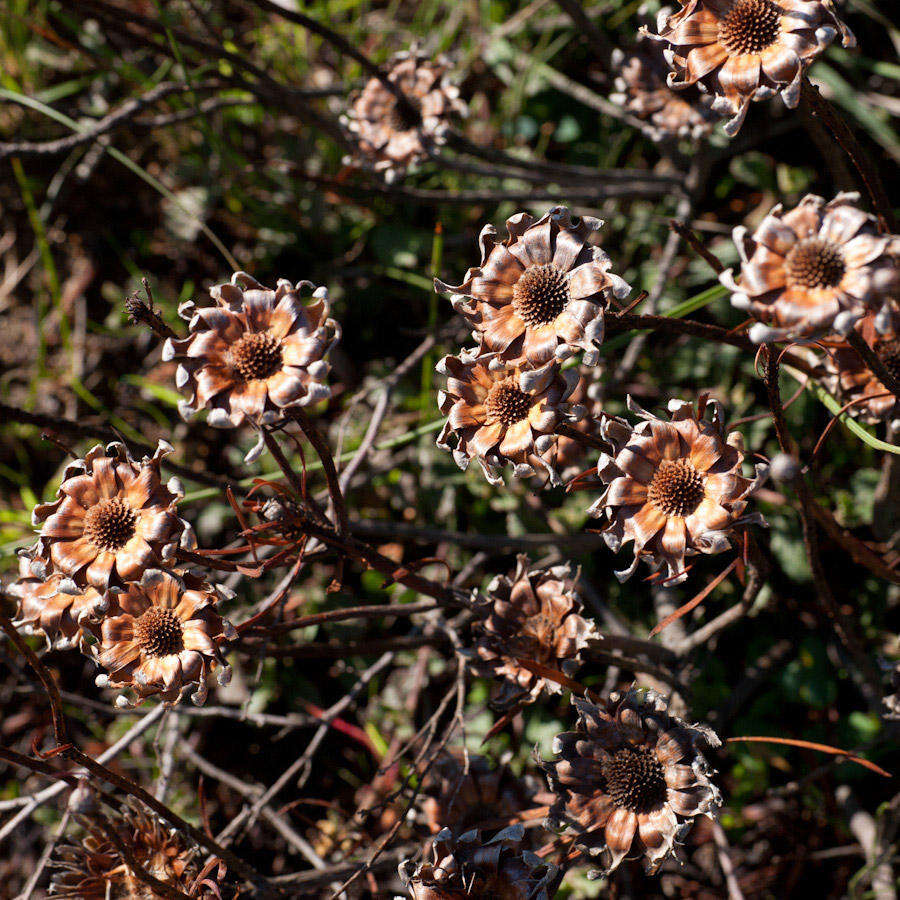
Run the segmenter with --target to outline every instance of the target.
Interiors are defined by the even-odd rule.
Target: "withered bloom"
[[[447,827],[457,834],[476,828],[501,828],[524,809],[548,803],[551,798],[530,781],[530,777],[518,778],[505,766],[492,767],[487,758],[477,753],[465,753],[461,747],[454,747],[438,758],[427,775],[423,785],[424,798],[422,806],[428,826],[434,834]]]
[[[101,641],[94,651],[98,663],[110,673],[99,676],[97,682],[102,686],[133,689],[141,700],[157,693],[163,701],[175,700],[185,685],[198,684],[193,700],[199,704],[204,702],[207,692],[207,675],[221,664],[219,679],[223,684],[230,673],[219,646],[220,642],[234,636],[234,629],[217,613],[216,606],[220,598],[212,586],[189,574],[148,570],[139,583],[129,583],[124,591],[115,594],[113,603],[101,626]]]
[[[841,32],[844,47],[856,46],[854,37],[833,11],[830,4],[821,0],[680,0],[681,8],[672,15],[666,8],[660,12],[657,24],[658,35],[643,33],[666,44],[665,54],[671,68],[667,83],[674,90],[696,85],[714,95],[713,111],[732,117],[724,128],[731,137],[741,129],[751,101],[767,100],[779,92],[787,108],[795,108],[799,103],[802,77],[809,66]]]
[[[761,465],[753,482],[740,474],[743,458],[741,435],[737,431],[725,436],[722,406],[712,400],[698,413],[690,403],[676,400],[670,401],[671,420],[667,422],[640,408],[628,397],[629,409],[644,420],[633,428],[625,420],[606,416],[601,427],[602,437],[613,447],[614,455],[602,454],[598,462],[598,474],[608,488],[589,510],[590,515],[607,519],[602,533],[608,546],[616,552],[624,542],[634,541],[634,560],[628,569],[616,573],[621,581],[631,576],[642,558],[655,570],[665,566],[667,584],[676,584],[686,580],[685,556],[717,553],[729,548],[735,527],[751,523],[764,524],[759,514],[746,515],[747,498],[761,483],[765,470]],[[705,411],[712,410],[711,420],[704,418]]]
[[[46,580],[35,577],[31,572],[30,561],[24,556],[20,559],[19,578],[9,586],[8,592],[18,599],[17,614],[13,624],[27,634],[40,633],[45,637],[48,647],[62,648],[83,645],[85,628],[95,633],[100,628],[96,620],[108,610],[109,600],[91,586],[79,587],[69,578],[59,573],[51,574]]]
[[[242,271],[234,274],[230,282],[212,287],[209,292],[218,305],[197,309],[192,301],[178,310],[190,323],[186,339],[167,339],[163,351],[163,360],[179,360],[175,383],[188,397],[178,407],[186,420],[203,408],[209,409],[208,422],[215,427],[235,427],[246,421],[256,424],[279,418],[283,409],[315,403],[330,396],[330,389],[324,382],[330,368],[325,356],[340,336],[339,325],[330,317],[326,289],[302,280],[295,285],[281,278],[273,292]],[[307,289],[312,290],[312,302],[305,303],[300,294]]]
[[[550,900],[558,885],[560,874],[556,867],[519,846],[523,836],[523,826],[515,825],[502,831],[486,842],[476,829],[454,838],[449,828],[435,835],[431,850],[432,859],[416,865],[413,860],[405,860],[399,867],[400,876],[412,900],[469,900],[476,897],[500,900]]]
[[[734,237],[741,259],[740,276],[736,282],[730,269],[720,275],[721,282],[732,291],[732,303],[761,321],[750,330],[751,339],[761,342],[812,337],[832,329],[844,333],[869,310],[876,310],[896,296],[900,286],[900,237],[880,234],[874,217],[857,208],[858,193],[840,193],[830,203],[815,195],[806,195],[797,207],[785,213],[780,204],[774,207],[750,237],[744,228],[735,229]]]
[[[685,834],[695,817],[702,814],[711,817],[722,802],[718,789],[709,780],[713,773],[700,751],[703,745],[714,748],[722,743],[707,726],[690,725],[669,713],[665,699],[652,690],[643,695],[633,690],[624,694],[612,693],[606,708],[573,696],[578,715],[575,730],[558,734],[554,740],[554,759],[540,762],[557,797],[548,817],[550,826],[574,830],[576,843],[592,855],[603,855],[608,872],[616,868],[632,849],[644,853],[651,871],[674,852],[674,842]]]
[[[856,401],[847,413],[872,424],[884,421],[900,421],[900,402],[877,378],[848,344],[842,341],[829,345],[830,352],[825,358],[824,363],[826,387],[844,403]],[[878,329],[879,317],[869,312],[857,326],[857,330],[896,379],[900,379],[900,313],[883,317],[884,328]]]
[[[585,363],[595,364],[604,335],[604,310],[611,296],[623,299],[630,291],[629,285],[609,271],[612,263],[603,251],[587,241],[604,224],[597,218],[572,216],[566,207],[555,207],[537,221],[529,213],[518,213],[507,220],[508,238],[500,242],[494,226],[486,225],[480,234],[481,264],[468,270],[461,285],[453,286],[435,279],[435,289],[452,295],[453,308],[469,321],[479,337],[482,351],[497,352],[505,360],[539,366],[555,358],[563,359],[583,350]]]
[[[709,133],[719,118],[711,109],[708,97],[693,89],[676,92],[666,84],[668,68],[659,45],[645,39],[628,55],[618,48],[614,49],[612,58],[613,70],[617,73],[614,83],[615,91],[609,99],[644,122],[649,137],[655,141],[670,140],[677,137],[700,139]]]
[[[218,889],[214,889],[213,875],[209,872],[192,891],[200,873],[196,849],[188,845],[179,832],[167,829],[159,820],[151,818],[136,804],[131,804],[120,814],[103,819],[103,826],[93,818],[78,817],[88,831],[83,839],[60,845],[51,864],[55,870],[49,891],[50,896],[86,900],[154,900],[160,895],[138,878],[104,829],[112,829],[140,866],[156,879],[193,897],[204,898],[219,897]]]
[[[475,607],[476,620],[472,627],[477,657],[474,667],[477,672],[500,679],[491,701],[499,708],[510,708],[516,704],[534,702],[542,692],[558,693],[563,689],[558,683],[536,674],[521,664],[520,659],[529,660],[570,675],[578,668],[581,653],[590,641],[600,638],[593,623],[582,617],[582,605],[575,588],[576,575],[567,565],[547,569],[530,569],[528,557],[519,556],[513,577],[499,576],[488,586],[488,597]]]
[[[395,95],[377,78],[371,78],[353,101],[342,122],[355,137],[360,157],[389,180],[427,156],[432,148],[444,143],[451,119],[454,115],[465,116],[467,109],[459,95],[459,89],[448,80],[449,62],[443,57],[432,59],[414,48],[393,56],[385,69],[387,78],[400,89],[418,115],[418,121],[408,120]]]
[[[447,420],[437,440],[437,446],[452,452],[454,459],[461,469],[465,469],[473,458],[478,460],[487,479],[493,484],[503,483],[499,471],[507,464],[515,465],[515,474],[520,477],[533,475],[536,467],[546,471],[552,484],[560,483],[558,474],[549,461],[541,456],[552,442],[556,427],[569,413],[568,401],[577,380],[577,371],[562,372],[558,363],[552,361],[537,369],[528,369],[504,363],[494,354],[479,355],[474,349],[455,356],[446,356],[437,365],[437,372],[447,376],[446,390],[438,392],[438,405]]]
[[[102,593],[110,586],[138,579],[147,568],[169,562],[179,542],[187,548],[195,545],[192,528],[177,515],[177,506],[182,494],[178,480],[172,479],[165,485],[161,482],[160,462],[173,448],[161,440],[152,458],[146,456],[139,462],[132,459],[124,445],[117,443],[92,448],[83,458],[67,465],[55,501],[35,507],[32,518],[40,537],[31,552],[33,574],[47,578],[54,570],[69,576],[81,587],[89,584]]]

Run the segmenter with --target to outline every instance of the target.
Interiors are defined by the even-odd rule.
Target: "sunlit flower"
[[[449,62],[442,57],[433,59],[415,49],[394,55],[385,68],[387,78],[400,89],[418,115],[418,121],[406,116],[393,93],[378,78],[372,77],[353,101],[342,121],[356,139],[359,157],[390,180],[428,155],[433,148],[445,142],[452,116],[466,116],[466,106],[460,98],[458,88],[448,80]]]
[[[45,580],[34,576],[31,571],[30,560],[22,556],[19,569],[19,578],[9,586],[8,592],[18,600],[18,609],[13,624],[27,634],[39,633],[45,637],[48,647],[64,648],[84,644],[85,629],[96,633],[99,628],[97,619],[105,613],[110,601],[91,586],[79,587],[71,579],[59,573],[52,574]]]
[[[184,894],[199,898],[211,898],[220,896],[214,885],[215,872],[209,871],[192,891],[200,873],[196,849],[188,845],[180,832],[168,829],[158,820],[150,817],[136,804],[130,805],[120,814],[103,818],[102,823],[95,818],[78,817],[88,831],[82,839],[63,844],[57,849],[52,866],[55,870],[49,890],[50,896],[71,898],[75,900],[154,900],[159,896],[144,881],[140,880],[104,829],[112,829],[137,862],[150,875]]]
[[[616,76],[614,84],[616,92],[610,95],[611,100],[645,123],[648,135],[657,142],[678,137],[700,139],[709,133],[719,118],[711,109],[708,97],[693,89],[676,92],[667,85],[668,68],[659,45],[643,39],[633,51],[627,54],[618,48],[613,50],[612,65]]]
[[[489,585],[487,598],[476,606],[473,636],[477,660],[475,670],[500,680],[491,701],[500,708],[509,708],[516,704],[534,702],[542,692],[559,693],[562,689],[559,684],[534,673],[520,663],[521,659],[536,662],[570,676],[578,669],[581,653],[591,641],[600,638],[593,623],[581,616],[582,605],[575,588],[576,575],[567,565],[547,569],[529,569],[530,562],[526,556],[519,556],[513,577],[499,576]]]
[[[437,371],[447,376],[446,390],[439,392],[438,405],[447,420],[437,440],[437,446],[450,451],[460,468],[465,469],[471,459],[477,459],[491,484],[503,483],[498,471],[508,464],[514,465],[517,477],[531,476],[537,468],[546,471],[552,484],[559,484],[558,474],[541,455],[552,441],[556,426],[568,413],[567,401],[577,381],[577,372],[561,372],[559,364],[554,361],[534,370],[502,363],[495,354],[480,355],[474,351],[464,351],[458,356],[446,356],[438,363]]]
[[[750,237],[744,228],[736,229],[734,237],[741,259],[740,275],[736,282],[730,269],[723,273],[720,281],[733,292],[732,303],[761,321],[749,331],[752,339],[760,342],[816,336],[832,329],[843,333],[869,310],[877,310],[897,296],[900,286],[900,237],[880,234],[874,217],[857,208],[858,194],[842,193],[828,203],[821,197],[807,194],[797,207],[785,213],[780,204],[774,207]]]
[[[95,649],[96,661],[110,673],[97,678],[101,686],[133,689],[141,699],[156,694],[166,701],[176,700],[184,685],[198,684],[193,701],[202,704],[207,692],[206,680],[209,673],[221,664],[220,682],[230,674],[219,646],[220,642],[234,636],[234,631],[215,609],[220,597],[211,586],[188,574],[149,570],[138,583],[129,583],[124,591],[115,594],[113,603],[101,626],[101,642]]]
[[[326,289],[304,281],[293,285],[282,278],[274,291],[264,287],[244,272],[235,273],[230,282],[212,287],[210,293],[217,305],[198,309],[191,301],[179,310],[190,323],[188,337],[182,340],[168,339],[163,350],[163,358],[179,360],[175,383],[188,397],[178,406],[185,419],[204,408],[209,410],[208,422],[215,427],[235,427],[246,421],[256,424],[280,417],[282,409],[315,403],[330,396],[330,389],[324,382],[330,368],[325,357],[340,335],[339,325],[330,317]],[[304,302],[300,295],[306,289],[312,290],[312,302]]]
[[[825,381],[828,390],[840,398],[842,403],[854,402],[848,413],[872,424],[882,421],[900,421],[900,402],[875,376],[858,355],[845,341],[828,344],[829,353],[824,357]],[[879,329],[877,325],[879,317],[869,312],[858,325],[857,329],[894,377],[900,380],[900,313],[884,317],[884,327]]]
[[[616,868],[632,849],[645,855],[651,871],[676,850],[674,845],[698,815],[712,816],[723,800],[709,777],[713,773],[701,753],[702,746],[718,747],[721,742],[708,726],[690,725],[668,712],[666,701],[655,692],[610,693],[609,704],[598,705],[573,696],[578,715],[574,731],[559,733],[554,740],[554,758],[541,764],[557,797],[548,817],[551,825],[574,831],[575,842],[591,855],[602,855],[608,872]]]
[[[746,515],[747,499],[765,475],[761,465],[753,482],[740,474],[743,458],[741,435],[735,431],[725,436],[722,406],[710,400],[698,413],[690,403],[674,400],[670,402],[671,419],[667,422],[642,409],[628,399],[629,409],[644,420],[633,428],[623,418],[605,417],[602,427],[602,436],[612,447],[615,455],[601,454],[597,472],[608,488],[589,510],[590,515],[607,519],[602,533],[609,547],[616,552],[624,542],[634,541],[634,560],[628,569],[616,573],[621,581],[631,576],[642,558],[655,570],[665,566],[667,583],[676,584],[686,579],[685,556],[717,553],[729,548],[736,526],[763,522],[758,515]],[[705,418],[704,412],[712,411],[711,421]]]
[[[558,884],[560,874],[555,866],[519,846],[523,836],[523,826],[516,825],[502,831],[487,841],[476,829],[455,837],[448,828],[435,835],[431,850],[431,859],[416,865],[411,859],[401,863],[399,869],[401,878],[412,900],[463,900],[467,898],[496,898],[500,900],[550,900]]]
[[[117,443],[92,448],[83,458],[67,466],[56,499],[33,509],[33,522],[39,529],[39,538],[31,553],[33,574],[44,578],[57,571],[69,576],[80,586],[90,585],[103,593],[109,586],[140,578],[148,567],[157,566],[171,559],[179,542],[186,547],[193,547],[194,537],[191,527],[176,514],[182,490],[174,478],[166,486],[161,482],[160,462],[173,448],[161,441],[152,458],[146,457],[139,462],[132,459],[124,445]]]
[[[665,54],[671,68],[667,83],[674,90],[696,85],[714,95],[713,111],[732,118],[725,126],[726,133],[733,136],[741,128],[751,101],[770,99],[779,91],[786,106],[794,109],[799,103],[802,77],[809,66],[840,33],[845,47],[855,46],[855,39],[831,8],[831,3],[820,0],[680,0],[681,8],[672,15],[666,8],[660,12],[657,25],[658,35],[646,32],[647,36],[666,42]]]
[[[589,237],[602,227],[601,219],[574,216],[564,207],[555,207],[537,221],[529,213],[517,213],[506,221],[508,237],[501,242],[493,225],[484,226],[480,236],[481,264],[468,270],[461,285],[453,286],[435,279],[435,290],[452,294],[453,307],[471,323],[480,340],[481,350],[499,353],[503,359],[540,366],[555,358],[562,359],[583,350],[585,363],[595,364],[604,334],[604,310],[612,296],[623,299],[631,290],[623,280],[609,271],[612,262],[600,248],[589,243]]]

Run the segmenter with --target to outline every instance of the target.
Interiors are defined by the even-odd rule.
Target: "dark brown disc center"
[[[248,332],[232,345],[229,352],[229,359],[231,366],[244,381],[248,381],[269,378],[282,367],[282,351],[280,341],[269,332]]]
[[[607,792],[617,806],[636,813],[645,813],[657,809],[665,803],[667,798],[667,787],[663,765],[648,748],[626,745],[601,762],[601,768]]]
[[[84,521],[84,536],[96,547],[113,552],[119,550],[135,535],[138,515],[122,498],[115,497],[97,503],[87,511]]]
[[[684,459],[662,461],[656,471],[648,489],[648,500],[667,516],[687,516],[694,512],[705,497],[703,478],[690,462]]]
[[[544,265],[533,265],[525,270],[513,288],[513,307],[524,322],[531,327],[537,327],[551,323],[560,315],[569,303],[570,295],[569,285],[563,272],[551,263]]]
[[[180,620],[173,610],[165,608],[151,607],[138,618],[134,625],[134,638],[147,656],[160,657],[179,653],[183,648],[183,634]]]
[[[770,46],[777,40],[781,30],[780,21],[783,10],[771,0],[737,0],[719,25],[718,42],[731,54],[753,54],[758,53]]]
[[[795,245],[788,253],[785,263],[787,278],[790,285],[808,289],[823,289],[837,287],[843,278],[845,271],[845,265],[842,254],[836,246],[816,238],[807,238]]]

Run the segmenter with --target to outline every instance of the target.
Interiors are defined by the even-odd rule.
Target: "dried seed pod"
[[[528,558],[520,555],[513,577],[500,576],[489,585],[488,597],[474,608],[477,618],[473,626],[474,649],[477,655],[473,667],[478,673],[499,679],[491,701],[499,708],[509,708],[517,704],[533,702],[542,692],[559,693],[562,689],[559,684],[536,674],[520,663],[521,659],[536,662],[569,675],[577,670],[582,652],[590,641],[601,638],[593,623],[581,616],[582,605],[575,588],[576,574],[569,566],[558,566],[551,569],[531,569]]]
[[[573,216],[566,207],[555,207],[536,221],[529,213],[518,213],[507,220],[508,238],[500,242],[494,226],[486,225],[480,234],[481,263],[467,271],[462,284],[454,286],[435,279],[436,290],[452,294],[453,307],[473,326],[483,352],[498,353],[503,360],[535,367],[582,352],[585,364],[597,364],[598,348],[604,337],[604,311],[611,297],[625,298],[631,286],[609,271],[612,263],[604,252],[588,240],[604,224],[598,218]]]
[[[634,543],[634,561],[627,569],[616,573],[622,581],[631,576],[642,558],[655,570],[665,566],[667,583],[676,584],[686,580],[685,556],[717,553],[729,548],[736,527],[752,523],[765,524],[759,514],[747,514],[747,499],[765,478],[765,467],[759,466],[753,481],[740,475],[743,459],[740,433],[725,434],[722,407],[713,401],[704,405],[712,414],[709,420],[690,403],[674,400],[670,402],[671,419],[666,421],[640,408],[628,398],[629,409],[644,420],[634,428],[621,418],[605,417],[601,427],[602,437],[612,446],[614,455],[602,454],[598,462],[598,473],[607,489],[589,509],[590,515],[606,519],[602,535],[613,552],[630,540]]]
[[[309,405],[330,397],[330,388],[324,383],[330,369],[325,357],[340,336],[340,327],[330,316],[326,289],[304,281],[294,284],[280,279],[275,290],[268,289],[244,272],[236,272],[230,282],[212,287],[210,293],[217,305],[198,309],[190,302],[179,311],[190,323],[187,338],[166,340],[162,358],[179,360],[175,384],[188,398],[178,406],[183,418],[189,418],[202,409],[209,409],[209,423],[215,427],[235,427],[246,421],[256,424],[279,418],[283,409]],[[312,302],[304,302],[301,296],[304,290],[312,291]]]
[[[713,111],[730,118],[724,129],[731,137],[740,130],[752,101],[769,99],[779,92],[787,108],[795,108],[799,103],[802,77],[809,66],[840,33],[845,47],[855,46],[855,38],[834,12],[830,3],[822,0],[680,0],[680,8],[674,13],[665,8],[658,14],[657,35],[643,29],[644,35],[665,43],[665,56],[671,68],[667,84],[675,90],[696,85],[714,96]]]
[[[858,209],[859,194],[841,193],[831,201],[809,194],[793,209],[785,213],[780,204],[774,207],[750,237],[743,228],[736,229],[734,237],[742,262],[737,280],[729,269],[720,276],[722,283],[732,291],[732,304],[747,311],[760,322],[750,330],[750,338],[759,342],[787,339],[794,340],[817,336],[832,330],[844,332],[868,312],[893,311],[900,288],[900,237],[880,234],[875,217]]]
[[[33,574],[45,579],[55,571],[71,577],[79,587],[90,585],[102,593],[112,586],[139,579],[148,568],[171,562],[177,544],[192,548],[196,542],[191,527],[177,515],[177,505],[182,496],[179,488],[171,482],[166,486],[161,481],[160,462],[173,449],[161,440],[152,458],[146,456],[139,462],[134,461],[123,444],[111,442],[106,449],[96,445],[84,457],[67,466],[55,501],[35,507],[32,520],[39,529],[39,539],[30,552]]]
[[[675,844],[698,815],[712,816],[723,800],[709,776],[714,774],[701,753],[702,746],[717,747],[721,742],[707,726],[690,725],[669,713],[665,699],[653,691],[610,694],[608,708],[573,696],[577,717],[575,730],[555,736],[553,759],[540,762],[557,797],[549,815],[549,825],[573,831],[576,843],[592,856],[603,855],[608,872],[616,868],[633,848],[644,853],[652,871],[668,856],[675,854]]]

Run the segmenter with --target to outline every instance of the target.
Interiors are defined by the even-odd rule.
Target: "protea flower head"
[[[682,138],[700,139],[708,135],[720,117],[711,110],[708,96],[693,88],[676,92],[667,85],[668,67],[659,44],[642,36],[635,48],[627,53],[618,48],[614,49],[611,62],[615,73],[614,92],[609,99],[644,122],[646,131],[651,140],[660,141]]]
[[[574,696],[572,701],[577,711],[575,730],[555,736],[552,760],[540,762],[558,799],[550,809],[548,825],[573,831],[575,842],[592,856],[603,856],[607,871],[614,870],[631,851],[644,853],[651,871],[675,851],[674,844],[684,835],[697,815],[712,816],[723,800],[710,778],[713,773],[700,751],[704,746],[715,748],[721,744],[714,732],[704,725],[690,725],[668,712],[666,700],[652,690],[645,693],[631,690],[626,693],[611,693],[608,704],[597,705]]]
[[[412,900],[463,900],[476,897],[500,900],[550,900],[557,886],[560,874],[555,866],[519,846],[525,832],[520,824],[503,830],[487,841],[476,829],[455,837],[449,829],[444,829],[434,837],[431,850],[431,859],[417,865],[413,860],[405,860],[399,867],[400,876]]]
[[[472,628],[477,659],[473,666],[478,673],[499,679],[492,701],[498,708],[508,708],[516,704],[534,702],[542,692],[559,693],[562,689],[559,684],[536,674],[520,663],[521,659],[536,662],[571,676],[579,666],[581,653],[591,640],[598,640],[600,636],[592,622],[582,617],[582,605],[575,588],[577,574],[568,566],[559,566],[548,569],[532,569],[527,557],[519,556],[513,577],[499,576],[489,584],[487,598],[475,607],[476,620]]]
[[[741,129],[751,101],[767,100],[779,92],[787,108],[795,108],[799,103],[802,78],[809,66],[840,33],[845,47],[855,46],[855,38],[834,12],[829,0],[679,0],[681,6],[673,15],[670,9],[660,10],[657,25],[658,34],[643,33],[666,44],[665,55],[671,69],[667,83],[674,90],[696,85],[714,96],[713,111],[731,118],[725,126],[726,133],[733,136]]]
[[[894,422],[900,420],[900,402],[876,377],[860,358],[854,349],[844,341],[826,343],[828,352],[824,358],[825,384],[828,390],[839,398],[842,404],[855,401],[847,413],[871,424],[883,421]],[[882,317],[869,312],[856,327],[862,337],[871,347],[894,377],[900,379],[900,312]]]
[[[534,783],[529,775],[518,779],[506,765],[493,766],[485,756],[454,747],[440,756],[428,772],[423,785],[424,799],[421,804],[428,827],[434,834],[448,827],[457,835],[477,827],[483,829],[500,828],[525,809],[547,804],[551,798]]]
[[[609,271],[612,262],[600,248],[589,243],[590,236],[602,227],[601,219],[573,216],[566,207],[555,207],[536,221],[529,213],[517,213],[506,221],[508,237],[501,242],[493,225],[486,225],[480,234],[481,263],[468,270],[461,285],[453,286],[435,279],[435,289],[451,294],[454,308],[472,324],[483,351],[499,353],[502,359],[537,366],[583,351],[586,364],[595,364],[604,334],[604,310],[611,296],[623,299],[630,291],[629,285]]]
[[[95,634],[99,629],[98,619],[109,609],[109,599],[90,586],[78,587],[72,579],[59,573],[51,574],[46,580],[35,577],[32,573],[29,559],[25,556],[20,558],[19,577],[8,587],[8,592],[18,600],[18,609],[13,624],[27,634],[43,634],[48,646],[59,649],[76,646],[85,647],[85,629]]]
[[[330,369],[325,357],[340,336],[340,327],[330,316],[326,289],[303,280],[295,285],[281,278],[275,290],[268,289],[244,272],[236,272],[230,282],[212,287],[209,292],[217,305],[197,309],[193,302],[183,304],[178,312],[189,321],[189,335],[183,339],[167,339],[163,349],[163,360],[177,359],[176,385],[188,398],[178,405],[182,416],[188,419],[201,409],[209,409],[208,420],[213,427],[235,427],[246,421],[257,424],[279,419],[283,409],[315,403],[330,396],[330,388],[324,383]],[[312,291],[312,302],[304,302],[301,296],[306,289]]]
[[[755,480],[742,477],[742,436],[736,432],[725,435],[722,406],[714,401],[702,402],[696,411],[693,404],[673,399],[669,404],[671,417],[668,422],[640,408],[628,397],[628,408],[644,421],[633,427],[618,417],[605,417],[601,429],[602,437],[613,447],[613,455],[601,454],[597,470],[607,490],[589,509],[590,516],[606,518],[602,535],[613,552],[629,541],[634,541],[634,560],[627,570],[616,573],[621,581],[631,576],[642,558],[655,570],[665,566],[667,584],[678,584],[686,579],[685,556],[716,553],[728,549],[737,526],[765,523],[758,514],[747,515],[747,499],[765,477],[765,467],[758,466]]]
[[[197,689],[192,698],[197,705],[203,703],[207,693],[207,676],[220,665],[219,682],[225,684],[230,674],[219,644],[235,636],[234,629],[219,614],[216,607],[221,598],[212,586],[190,574],[149,569],[139,582],[128,583],[124,590],[114,594],[113,602],[101,625],[101,641],[94,649],[96,660],[110,674],[97,676],[99,686],[132,689],[140,699],[158,694],[163,701],[174,701],[186,685],[197,684]]]
[[[750,330],[750,337],[757,342],[814,337],[832,330],[844,333],[868,311],[887,310],[900,291],[900,237],[880,234],[875,217],[858,209],[859,194],[841,192],[830,203],[815,195],[806,195],[796,208],[784,213],[782,206],[776,205],[750,237],[744,228],[735,229],[734,238],[742,261],[737,280],[729,269],[720,276],[722,283],[732,291],[732,304],[748,311],[760,322]]]
[[[220,896],[211,872],[197,883],[200,872],[196,848],[189,845],[178,831],[166,829],[159,820],[152,818],[134,803],[114,815],[102,818],[102,822],[96,817],[77,816],[78,821],[84,825],[86,833],[83,838],[60,845],[51,864],[54,872],[49,891],[50,896],[86,900],[153,900],[158,896],[146,882],[140,880],[104,829],[112,829],[140,866],[153,877],[189,896],[211,900]]]
[[[123,444],[111,443],[105,448],[96,445],[84,457],[66,466],[55,501],[35,507],[32,518],[39,531],[38,541],[30,551],[32,574],[45,579],[55,571],[70,577],[80,588],[89,585],[103,593],[111,586],[138,579],[148,567],[169,563],[178,545],[191,548],[195,545],[193,530],[177,513],[177,505],[183,492],[176,478],[163,485],[159,466],[163,457],[172,451],[172,447],[161,440],[153,457],[145,457],[139,462],[133,460]]]
[[[431,58],[414,47],[409,51],[399,53],[392,57],[385,69],[387,78],[399,88],[418,114],[418,120],[408,120],[393,94],[380,79],[372,77],[353,100],[342,122],[356,139],[358,159],[380,172],[390,181],[428,155],[433,148],[445,142],[451,119],[455,116],[465,116],[467,111],[458,89],[449,79],[450,63],[445,57]]]
[[[437,365],[437,372],[447,376],[446,389],[438,393],[438,405],[447,420],[437,440],[437,446],[452,452],[454,460],[464,470],[472,459],[477,459],[487,479],[493,484],[503,483],[500,471],[507,464],[513,464],[516,477],[528,477],[541,470],[546,472],[552,484],[560,484],[559,476],[549,460],[542,456],[553,442],[557,425],[565,419],[580,414],[568,401],[577,381],[577,371],[562,372],[558,362],[552,361],[535,369],[504,363],[496,354],[483,354],[471,349],[456,356],[446,356]]]

